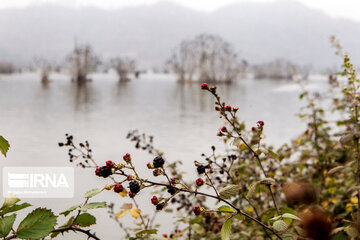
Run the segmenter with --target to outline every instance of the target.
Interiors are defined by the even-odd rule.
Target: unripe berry
[[[131,155],[128,153],[127,153],[123,156],[123,160],[127,163],[131,162]]]
[[[197,216],[201,214],[201,207],[199,206],[195,206],[193,209],[194,214],[197,215]]]
[[[127,180],[130,181],[136,178],[132,175],[130,174],[128,175],[127,176]]]
[[[153,172],[154,177],[155,176],[159,176],[161,173],[159,169],[154,169]]]
[[[149,169],[153,169],[154,167],[155,166],[151,163],[147,163],[147,168]]]
[[[259,127],[260,125],[260,127],[264,126],[264,122],[263,121],[259,121],[257,123]]]
[[[217,106],[215,106],[215,110],[218,111],[221,109]]]
[[[207,83],[203,83],[201,86],[202,91],[203,90],[205,90],[209,89],[208,84]]]
[[[118,193],[122,192],[124,188],[123,187],[121,184],[115,184],[114,189],[115,192]]]
[[[177,178],[173,177],[170,179],[172,184],[176,184],[176,179]]]
[[[198,178],[196,181],[196,185],[200,187],[201,186],[205,183],[204,182],[202,178]]]
[[[158,198],[155,196],[154,195],[151,199],[152,204],[157,205],[158,203]]]
[[[130,198],[133,198],[137,195],[135,193],[131,192],[128,193],[128,194]]]
[[[105,187],[106,190],[111,190],[113,186],[109,184],[108,183]]]
[[[106,162],[106,166],[109,168],[113,168],[115,164],[114,163],[113,161],[109,160],[107,161]]]

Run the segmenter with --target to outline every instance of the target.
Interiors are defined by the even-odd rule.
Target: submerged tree
[[[88,79],[88,74],[95,71],[97,66],[99,63],[99,58],[95,55],[91,46],[89,45],[75,45],[75,47],[73,51],[68,58],[68,61],[70,66],[70,70],[72,77],[72,81],[75,81],[79,83],[86,82]]]
[[[124,81],[128,81],[130,80],[129,75],[131,73],[135,73],[136,68],[136,64],[134,60],[129,58],[116,58],[111,60],[111,64],[112,66],[116,71],[119,77],[119,81],[124,82]]]
[[[41,80],[42,83],[48,83],[49,81],[49,76],[52,70],[52,67],[50,63],[43,59],[34,59],[36,67],[40,72]]]
[[[213,82],[222,82],[229,83],[238,77],[239,74],[244,71],[246,64],[239,60],[238,56],[232,45],[221,38],[220,36],[207,34],[202,34],[191,40],[182,41],[168,61],[169,66],[172,68],[173,72],[177,75],[180,82],[202,81]]]
[[[299,73],[300,69],[298,66],[291,62],[283,59],[275,59],[277,60],[260,65],[258,65],[253,68],[254,76],[255,79],[262,79],[266,78],[271,79],[293,79],[295,75]]]

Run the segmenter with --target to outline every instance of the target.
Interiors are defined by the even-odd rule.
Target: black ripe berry
[[[166,203],[160,203],[156,205],[156,209],[158,210],[162,210],[164,208],[165,204]]]
[[[139,183],[135,180],[134,180],[130,182],[129,185],[130,191],[135,194],[139,192],[140,191],[140,187]]]
[[[197,168],[197,170],[198,174],[202,174],[205,173],[206,166],[202,165],[199,165]]]
[[[161,156],[157,156],[153,161],[153,164],[155,168],[159,168],[163,166],[165,161],[164,160]]]
[[[96,169],[96,175],[102,177],[106,178],[112,174],[112,173],[111,169],[106,166],[102,166],[102,167]]]
[[[172,195],[174,195],[176,193],[176,189],[173,187],[169,186],[167,187],[168,191],[167,189],[168,193],[170,193]]]

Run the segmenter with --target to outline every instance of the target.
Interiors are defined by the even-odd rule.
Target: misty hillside
[[[204,13],[185,8],[172,3],[165,2],[147,6],[123,8],[115,10],[105,10],[94,8],[73,9],[52,5],[36,6],[23,9],[6,9],[0,11],[0,60],[8,60],[27,65],[34,57],[41,57],[61,63],[73,47],[75,38],[80,43],[91,43],[98,54],[105,60],[115,56],[124,55],[136,58],[143,67],[156,66],[161,66],[170,54],[172,49],[182,40],[203,32],[216,33],[235,45],[242,57],[252,63],[259,63],[280,57],[289,59],[300,64],[311,64],[317,68],[321,68],[338,64],[339,59],[335,57],[328,41],[328,37],[333,34],[337,35],[352,57],[354,61],[360,62],[360,51],[356,46],[360,38],[360,23],[346,20],[332,18],[319,11],[310,9],[296,2],[288,1],[280,1],[272,3],[245,3],[230,5],[210,13]]]

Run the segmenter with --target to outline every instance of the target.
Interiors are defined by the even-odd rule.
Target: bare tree
[[[254,78],[257,79],[262,79],[266,78],[271,79],[293,79],[296,74],[299,74],[299,70],[300,68],[291,62],[283,59],[276,59],[274,61],[260,65],[254,67],[253,72],[254,70]]]
[[[94,54],[91,46],[89,45],[82,45],[78,46],[76,43],[73,51],[68,58],[68,60],[70,67],[70,72],[72,77],[72,81],[77,81],[75,82],[81,83],[86,82],[88,79],[88,74],[89,74],[95,71],[97,66],[99,63],[99,58]]]
[[[238,77],[238,76],[244,69],[246,65],[241,61],[239,61],[238,56],[231,44],[223,40],[220,36],[207,34],[202,34],[189,41],[182,41],[173,54],[168,63],[173,71],[177,75],[180,82],[202,81],[213,82],[222,82],[229,83]]]
[[[135,74],[136,68],[136,64],[134,60],[129,58],[116,58],[111,60],[111,64],[112,66],[116,71],[119,77],[119,81],[124,82],[124,81],[128,81],[130,80],[129,75],[131,73]]]

